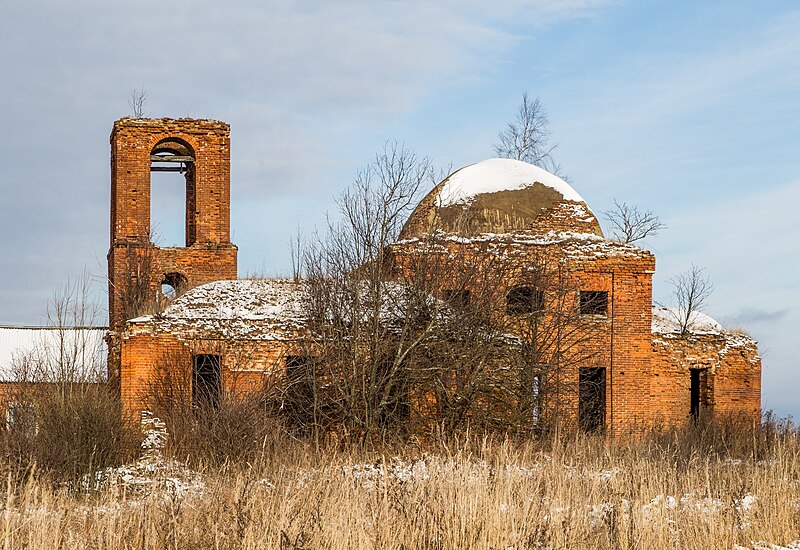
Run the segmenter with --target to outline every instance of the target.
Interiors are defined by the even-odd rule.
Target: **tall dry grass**
[[[418,548],[422,549],[489,548],[503,549],[576,548],[751,548],[760,540],[782,545],[800,537],[800,438],[793,428],[770,423],[764,429],[738,425],[689,426],[613,443],[576,434],[553,438],[547,444],[466,436],[430,444],[417,442],[370,450],[314,449],[311,445],[277,434],[258,460],[210,467],[193,472],[173,463],[167,470],[148,465],[153,484],[135,483],[124,470],[109,474],[96,492],[75,491],[68,485],[50,483],[34,474],[18,484],[9,475],[4,494],[1,530],[4,548],[195,549]]]

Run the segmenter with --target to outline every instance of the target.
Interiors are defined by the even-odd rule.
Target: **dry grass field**
[[[203,467],[202,460],[177,460],[157,452],[127,466],[108,468],[76,482],[57,481],[34,469],[24,476],[8,474],[3,494],[2,537],[4,549],[300,549],[341,549],[364,548],[418,549],[675,548],[800,548],[800,435],[792,428],[771,423],[764,428],[710,427],[665,431],[615,443],[577,435],[554,437],[546,443],[465,436],[436,444],[416,442],[357,450],[320,449],[286,436],[265,439],[256,460]]]

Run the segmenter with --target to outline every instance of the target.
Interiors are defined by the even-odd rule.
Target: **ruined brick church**
[[[537,167],[516,160],[492,159],[458,169],[423,197],[391,249],[392,267],[386,277],[419,269],[419,259],[431,254],[468,257],[474,266],[483,266],[486,258],[501,258],[507,268],[501,279],[490,283],[496,292],[496,313],[511,319],[555,299],[554,294],[537,286],[528,275],[542,254],[554,262],[571,290],[560,295],[581,326],[591,327],[591,340],[580,345],[592,349],[585,362],[576,362],[552,374],[575,388],[566,413],[587,430],[615,431],[653,422],[676,424],[703,413],[741,413],[757,419],[760,412],[761,365],[756,343],[747,335],[726,330],[706,315],[695,314],[689,332],[681,331],[671,311],[653,306],[652,284],[656,258],[649,251],[605,238],[594,214],[571,185]],[[129,413],[145,409],[148,385],[167,357],[179,358],[191,372],[186,389],[186,400],[202,392],[221,392],[234,384],[251,388],[285,374],[307,352],[304,311],[300,305],[304,282],[286,279],[237,279],[237,248],[230,240],[230,126],[214,120],[125,118],[115,121],[111,136],[111,239],[108,257],[109,301],[109,378],[118,385]],[[152,243],[150,229],[150,173],[164,170],[181,172],[186,178],[185,247],[160,248]],[[164,287],[175,288],[176,296],[158,311],[143,312],[136,307]],[[461,300],[469,300],[471,287],[457,289]],[[426,398],[418,406],[423,415]]]

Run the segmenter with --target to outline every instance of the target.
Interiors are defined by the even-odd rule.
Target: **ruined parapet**
[[[756,341],[743,332],[728,330],[710,317],[699,312],[693,312],[687,330],[681,331],[680,312],[661,307],[655,307],[653,313],[652,342],[655,375],[651,385],[651,399],[660,405],[659,413],[667,423],[683,422],[688,418],[711,414],[742,415],[755,419],[760,417],[761,362]]]

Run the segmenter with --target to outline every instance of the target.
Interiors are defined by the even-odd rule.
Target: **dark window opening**
[[[442,292],[442,296],[445,302],[457,308],[464,308],[468,306],[470,302],[470,290],[466,289],[447,289]]]
[[[314,420],[315,412],[315,400],[313,383],[312,356],[304,355],[287,355],[285,359],[286,373],[286,389],[284,401],[284,409],[291,424],[298,428],[311,426]]]
[[[702,415],[708,403],[708,390],[707,369],[696,369],[690,369],[691,382],[690,391],[690,417],[696,420]]]
[[[532,313],[542,311],[544,304],[544,291],[526,286],[512,287],[507,293],[506,298],[506,313],[510,315]]]
[[[608,309],[608,291],[580,291],[579,297],[580,307],[580,313],[584,315],[607,315]]]
[[[196,235],[195,212],[196,208],[195,185],[195,160],[193,151],[187,143],[175,138],[167,138],[158,143],[151,152],[150,157],[151,240],[159,246],[189,246],[195,242]],[[175,215],[182,211],[182,216]]]
[[[186,277],[179,273],[167,273],[162,280],[161,285],[162,294],[166,299],[171,300],[181,295],[185,291],[187,283]]]
[[[192,402],[195,407],[210,407],[215,408],[219,405],[221,393],[221,356],[217,355],[203,354],[193,355],[192,398]]]
[[[579,373],[579,424],[582,430],[591,433],[603,431],[605,422],[606,380],[606,369],[602,367],[593,367],[591,368],[580,368]]]

